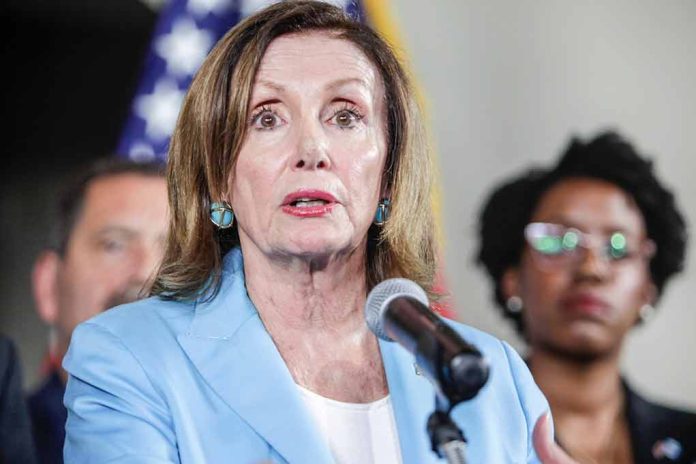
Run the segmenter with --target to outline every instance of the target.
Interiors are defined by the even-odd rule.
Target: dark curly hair
[[[633,146],[616,132],[607,131],[586,142],[574,136],[557,165],[550,169],[531,169],[495,188],[481,211],[479,218],[479,231],[480,246],[477,256],[477,263],[485,268],[493,284],[495,300],[505,315],[513,321],[519,333],[523,334],[522,315],[507,310],[501,285],[502,277],[506,270],[519,264],[524,246],[524,228],[531,218],[541,198],[552,186],[565,179],[578,177],[600,179],[616,185],[632,197],[642,214],[648,235],[656,244],[656,252],[650,263],[651,278],[660,296],[669,278],[683,269],[688,236],[685,221],[670,190],[660,183],[654,172],[653,163],[636,152]]]

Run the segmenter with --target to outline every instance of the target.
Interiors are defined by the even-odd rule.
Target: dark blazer
[[[650,402],[639,395],[624,382],[626,397],[626,411],[632,444],[632,449],[635,463],[639,464],[662,463],[678,463],[691,464],[696,463],[696,414],[667,407]]]
[[[67,411],[63,403],[65,388],[57,372],[53,371],[46,379],[39,389],[29,396],[28,401],[29,410],[33,426],[34,439],[37,447],[37,453],[41,464],[63,464],[63,448],[65,436],[65,424],[67,417]]]
[[[36,463],[29,419],[22,391],[21,372],[15,349],[11,341],[4,337],[0,336],[0,464],[11,463],[25,463],[29,464]]]

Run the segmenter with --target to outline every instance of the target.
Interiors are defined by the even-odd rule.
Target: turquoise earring
[[[381,200],[378,204],[377,210],[375,215],[374,222],[375,225],[382,226],[389,217],[390,207],[390,200],[386,198]]]
[[[234,221],[234,214],[232,210],[230,205],[225,201],[220,202],[215,202],[211,203],[210,208],[210,218],[213,223],[220,229],[225,229],[229,228],[233,225]]]

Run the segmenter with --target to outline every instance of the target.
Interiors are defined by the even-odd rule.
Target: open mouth
[[[320,217],[331,213],[332,210],[338,203],[335,197],[331,194],[325,191],[312,189],[301,189],[286,196],[283,202],[283,210],[287,213],[291,215],[303,218],[316,217]]]
[[[313,207],[327,205],[329,202],[325,200],[312,198],[300,198],[290,203],[291,206],[302,208],[305,207]]]

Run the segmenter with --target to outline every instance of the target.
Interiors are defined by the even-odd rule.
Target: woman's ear
[[[509,267],[504,273],[501,279],[501,288],[503,295],[506,300],[513,296],[520,296],[519,271],[518,267]]]
[[[35,301],[37,311],[42,320],[48,324],[53,325],[57,319],[58,315],[58,289],[57,289],[60,258],[58,254],[54,251],[43,251],[37,258],[34,264],[31,277],[33,294]]]

